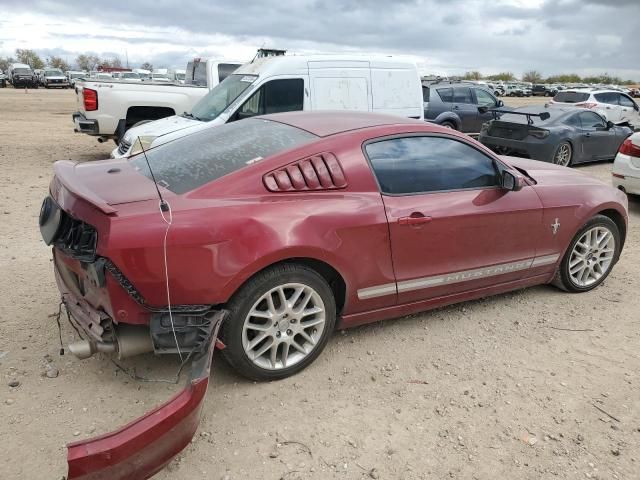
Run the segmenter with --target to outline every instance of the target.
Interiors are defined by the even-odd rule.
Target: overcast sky
[[[0,56],[12,55],[16,48],[33,48],[43,56],[60,55],[71,63],[79,53],[93,53],[103,56],[117,55],[124,61],[127,53],[132,67],[149,60],[155,67],[185,68],[187,60],[197,55],[249,61],[259,46],[284,48],[293,53],[315,53],[348,52],[405,55],[414,57],[423,73],[457,74],[476,69],[485,74],[510,71],[519,76],[525,71],[535,69],[546,75],[575,72],[581,75],[607,73],[640,81],[640,0],[234,0],[110,0],[106,1],[44,0],[0,0]]]

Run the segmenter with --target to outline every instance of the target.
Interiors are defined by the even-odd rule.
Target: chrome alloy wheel
[[[567,166],[570,164],[572,152],[569,144],[565,142],[559,147],[555,155],[554,163],[561,166]]]
[[[612,264],[615,252],[615,240],[611,231],[605,227],[601,226],[596,226],[586,231],[576,243],[571,253],[568,268],[571,279],[578,287],[587,287],[597,282],[602,276],[607,274]]]
[[[319,294],[312,288],[306,285],[297,283],[289,283],[273,288],[259,298],[252,307],[244,321],[242,333],[242,343],[246,356],[256,365],[264,369],[273,370],[283,369],[296,364],[305,358],[313,351],[321,337],[325,326],[325,306]]]

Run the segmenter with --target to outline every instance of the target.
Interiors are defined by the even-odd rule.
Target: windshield
[[[289,125],[262,119],[247,119],[203,130],[180,138],[147,151],[148,164],[152,165],[154,175],[158,184],[177,194],[185,193],[271,156],[318,139],[316,135]],[[131,158],[131,165],[148,178],[152,178],[144,155],[139,154]]]
[[[60,70],[46,70],[44,74],[46,76],[62,76],[64,75],[62,71]]]
[[[192,115],[197,119],[203,121],[210,121],[216,118],[246,90],[247,90],[258,77],[254,75],[238,75],[229,76],[202,98],[192,109]]]
[[[17,68],[13,70],[14,75],[15,74],[18,74],[23,75],[30,74],[32,73],[30,69],[26,68]]]
[[[165,74],[153,74],[152,76],[154,79],[161,78],[163,79],[168,78]]]
[[[179,80],[181,81],[185,79],[185,73],[176,73],[175,75],[177,80]]]
[[[136,73],[131,72],[127,72],[122,74],[122,78],[133,78],[137,79],[140,78],[138,74]]]

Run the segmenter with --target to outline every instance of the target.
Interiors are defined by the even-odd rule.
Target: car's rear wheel
[[[571,166],[573,153],[571,144],[567,141],[564,141],[559,144],[554,152],[552,160],[554,164],[567,167]]]
[[[306,266],[293,264],[282,264],[260,273],[246,283],[227,305],[230,314],[223,327],[222,338],[226,346],[222,353],[225,358],[241,375],[254,380],[273,380],[288,377],[300,371],[314,361],[324,348],[334,327],[336,318],[336,307],[332,290],[322,276]]]
[[[619,228],[611,219],[603,215],[596,215],[585,224],[575,235],[562,261],[553,283],[557,286],[569,292],[583,292],[591,290],[596,287],[606,279],[619,256],[621,245]]]
[[[456,130],[455,124],[453,122],[447,121],[445,121],[440,124],[440,125],[446,128],[447,128],[451,129]]]

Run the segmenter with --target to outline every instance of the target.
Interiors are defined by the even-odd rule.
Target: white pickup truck
[[[76,97],[78,110],[72,116],[75,127],[74,131],[98,137],[98,141],[103,142],[112,138],[117,144],[128,129],[135,125],[190,111],[193,106],[212,89],[237,68],[241,63],[209,59],[205,60],[196,59],[188,64],[186,85],[154,82],[129,82],[125,80],[89,80],[76,82]]]

